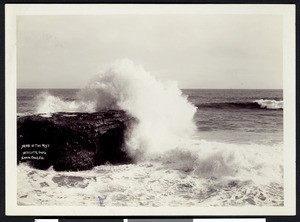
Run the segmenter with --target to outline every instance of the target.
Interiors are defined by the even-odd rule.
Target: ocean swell
[[[282,110],[283,108],[283,102],[282,100],[276,101],[278,100],[260,99],[259,100],[255,100],[250,102],[231,102],[211,103],[205,103],[197,104],[196,106],[199,108],[207,108],[226,109],[257,109],[276,110]]]

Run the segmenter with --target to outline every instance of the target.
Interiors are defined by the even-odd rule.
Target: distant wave
[[[274,100],[267,100],[261,99],[259,100],[258,100],[253,101],[261,106],[261,108],[272,109],[283,109],[283,102],[282,100],[278,101]]]
[[[210,108],[229,109],[263,109],[278,110],[282,110],[283,108],[283,102],[281,99],[280,101],[274,100],[262,99],[258,99],[260,100],[255,100],[251,102],[229,102],[211,103],[207,103],[197,104],[196,106],[199,108]]]

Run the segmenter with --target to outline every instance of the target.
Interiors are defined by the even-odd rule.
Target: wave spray
[[[144,70],[142,66],[136,65],[131,61],[127,59],[117,61],[91,80],[86,87],[78,92],[77,101],[64,101],[59,98],[46,94],[40,96],[40,101],[38,109],[38,113],[43,113],[67,111],[80,112],[94,112],[112,109],[117,109],[124,110],[137,119],[137,123],[128,139],[127,144],[130,152],[134,155],[150,152],[159,153],[174,148],[180,139],[188,138],[195,132],[196,128],[193,118],[196,111],[196,107],[190,103],[180,90],[175,82],[162,82],[158,80],[148,72]]]
[[[191,172],[195,175],[205,178],[215,177],[220,178],[224,177],[237,178],[243,180],[250,179],[259,183],[282,182],[282,144],[271,146],[267,146],[256,144],[232,144],[220,143],[195,139],[196,126],[193,120],[197,108],[187,100],[175,82],[163,82],[158,80],[139,65],[135,65],[132,61],[125,59],[117,61],[91,80],[84,89],[80,90],[75,101],[65,101],[59,98],[45,93],[39,96],[38,113],[65,112],[95,112],[113,109],[124,110],[138,121],[132,128],[126,141],[128,151],[138,162],[154,161],[169,169],[173,169],[185,172]],[[256,101],[261,103],[266,101]]]

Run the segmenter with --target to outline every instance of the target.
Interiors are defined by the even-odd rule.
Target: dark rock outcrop
[[[115,164],[128,163],[133,161],[126,151],[125,146],[125,140],[126,134],[130,132],[130,127],[135,120],[123,111],[109,110],[111,111],[92,113],[56,113],[49,117],[45,117],[41,115],[35,115],[18,117],[17,124],[17,133],[18,163],[23,162],[27,162],[32,166],[39,169],[46,169],[52,166],[58,171],[64,171],[69,170],[73,171],[90,169],[95,166],[107,163]]]

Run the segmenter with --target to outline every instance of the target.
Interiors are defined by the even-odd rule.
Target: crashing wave
[[[283,109],[283,102],[282,100],[278,101],[274,100],[262,99],[258,100],[253,101],[260,105],[261,108],[270,109]]]
[[[45,93],[38,97],[38,106],[37,113],[72,112],[94,112],[113,109],[124,110],[132,116],[136,118],[138,122],[134,128],[131,137],[127,140],[127,145],[134,154],[149,152],[162,152],[176,146],[178,138],[189,138],[195,132],[196,128],[193,118],[196,111],[196,107],[190,103],[180,90],[175,82],[162,82],[158,80],[148,72],[144,70],[142,66],[136,65],[130,60],[124,59],[116,62],[91,80],[87,86],[78,92],[76,101],[65,101],[57,97]]]

